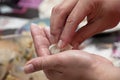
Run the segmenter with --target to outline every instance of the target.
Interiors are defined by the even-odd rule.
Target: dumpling
[[[49,49],[51,53],[51,54],[55,54],[63,51],[70,50],[73,48],[71,45],[68,45],[63,48],[62,49],[58,48],[57,44],[53,44],[51,45],[50,45]]]

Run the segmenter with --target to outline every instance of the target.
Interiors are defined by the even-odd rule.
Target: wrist
[[[120,80],[120,75],[119,77],[120,73],[120,68],[114,67],[114,71],[116,72],[111,71],[111,73],[113,73],[112,79],[113,78],[112,80]]]
[[[110,67],[106,67],[104,71],[100,73],[102,74],[100,75],[98,80],[120,80],[120,75],[119,77],[120,73],[120,69],[116,67],[112,66]]]

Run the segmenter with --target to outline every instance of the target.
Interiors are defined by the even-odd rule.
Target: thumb
[[[28,62],[27,63],[24,68],[25,73],[30,73],[41,70],[46,69],[54,69],[56,65],[59,65],[60,61],[59,63],[60,59],[59,61],[60,57],[59,59],[57,55],[51,55],[49,56],[41,57],[35,58],[31,60]]]

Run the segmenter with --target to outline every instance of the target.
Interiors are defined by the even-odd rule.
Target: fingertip
[[[38,24],[32,23],[31,24],[30,29],[32,32],[35,31],[38,26],[36,25]]]
[[[44,27],[36,25],[38,24],[32,23],[31,23],[31,28],[30,26],[31,32],[34,36],[35,35],[40,34],[41,30],[42,32]]]
[[[37,24],[33,23],[30,24],[33,26],[37,26]]]
[[[31,28],[38,26],[37,24],[33,23],[31,23]]]

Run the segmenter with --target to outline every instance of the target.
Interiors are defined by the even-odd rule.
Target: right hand
[[[120,4],[120,0],[63,0],[63,2],[53,8],[51,18],[51,34],[53,39],[52,43],[58,43],[58,47],[61,47],[59,48],[65,47],[68,43],[71,44],[74,48],[78,48],[79,44],[83,42],[86,39],[104,30],[115,27],[118,23],[120,20],[120,9],[119,11]],[[83,27],[76,32],[76,30],[79,24],[86,16],[87,18],[88,23]]]

